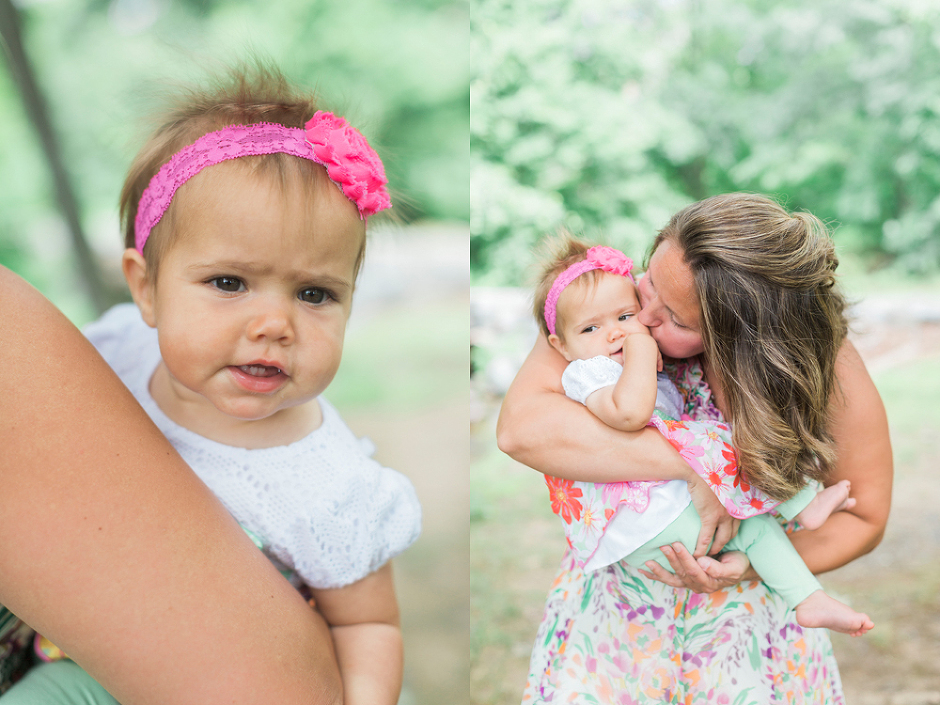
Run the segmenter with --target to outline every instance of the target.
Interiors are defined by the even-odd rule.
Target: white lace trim
[[[323,414],[323,425],[304,439],[290,445],[265,449],[247,450],[213,442],[174,423],[160,410],[149,393],[149,381],[160,360],[156,332],[143,323],[135,306],[128,304],[115,307],[84,331],[189,465],[221,501],[238,522],[263,540],[265,553],[297,572],[305,583],[317,588],[341,587],[365,577],[413,543],[420,533],[421,509],[412,485],[406,477],[373,461],[367,454],[372,443],[356,438],[333,407],[321,397],[319,401]]]

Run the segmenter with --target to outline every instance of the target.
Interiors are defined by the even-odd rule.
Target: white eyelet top
[[[171,421],[160,409],[149,393],[149,382],[161,359],[155,330],[144,324],[135,305],[121,303],[83,331],[187,463],[206,484],[240,524],[262,543],[262,549],[276,565],[292,570],[301,581],[315,588],[335,588],[350,584],[371,573],[412,544],[420,534],[421,510],[413,485],[405,476],[374,461],[370,456],[374,449],[368,439],[357,439],[332,406],[321,397],[323,424],[308,436],[290,445],[261,449],[243,449],[211,441]]]
[[[621,376],[624,367],[607,356],[597,356],[586,360],[575,360],[569,363],[562,376],[563,387],[567,396],[584,404],[592,393],[602,388],[615,385]],[[665,373],[657,372],[657,392],[655,409],[670,419],[680,419],[682,414],[683,400],[675,385]]]

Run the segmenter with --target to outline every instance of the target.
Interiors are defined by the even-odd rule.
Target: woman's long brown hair
[[[770,199],[758,195],[735,193],[705,199],[677,213],[657,236],[653,249],[665,240],[677,244],[691,270],[699,300],[701,326],[707,363],[722,385],[733,429],[733,444],[745,479],[775,499],[788,500],[810,479],[824,479],[835,463],[836,454],[829,424],[829,407],[836,388],[835,361],[847,333],[844,299],[836,286],[835,273],[838,261],[826,226],[809,213],[790,213]]]

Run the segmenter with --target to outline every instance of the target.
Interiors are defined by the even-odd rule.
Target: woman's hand
[[[750,576],[750,563],[744,552],[734,551],[723,554],[717,560],[706,556],[695,559],[683,545],[678,543],[660,548],[675,572],[671,573],[653,560],[646,563],[648,570],[638,570],[648,578],[660,581],[676,588],[685,588],[697,593],[708,593],[723,589],[754,576]]]
[[[706,482],[695,474],[688,482],[688,488],[695,508],[701,520],[702,525],[694,553],[696,558],[705,556],[707,554],[716,555],[723,549],[726,543],[736,535],[739,521],[730,516]]]

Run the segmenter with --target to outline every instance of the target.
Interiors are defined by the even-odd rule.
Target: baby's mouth
[[[237,367],[243,372],[248,375],[256,377],[272,377],[282,373],[281,369],[276,367],[263,365],[243,365]]]

